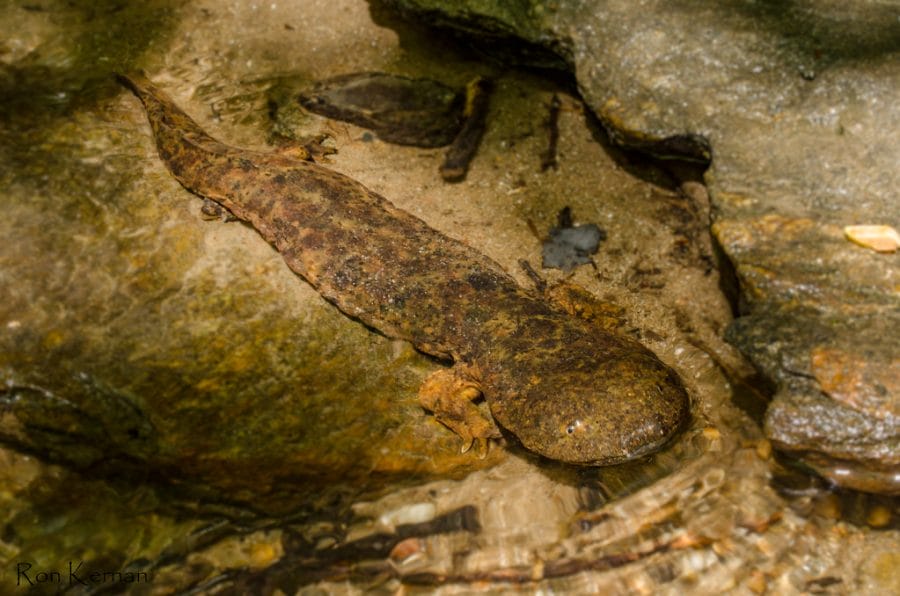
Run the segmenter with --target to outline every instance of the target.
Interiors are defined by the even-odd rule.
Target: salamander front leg
[[[489,440],[501,438],[501,434],[492,420],[485,417],[473,402],[482,394],[477,383],[458,365],[448,369],[441,369],[428,376],[419,390],[418,397],[422,407],[434,413],[435,419],[449,428],[462,439],[461,453],[469,451],[474,443],[480,459],[486,457],[489,449]]]
[[[535,290],[541,294],[550,302],[571,315],[594,323],[606,331],[617,334],[625,323],[623,308],[616,304],[601,300],[580,286],[565,280],[550,284],[536,272],[527,260],[521,259],[518,264],[533,282]]]

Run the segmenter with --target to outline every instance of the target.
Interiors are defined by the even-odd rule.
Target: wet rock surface
[[[272,92],[290,80],[308,83],[350,72],[379,71],[437,79],[459,89],[476,75],[497,76],[493,66],[358,0],[306,0],[294,3],[148,2],[98,10],[93,2],[8,3],[0,12],[0,183],[6,202],[0,229],[0,575],[0,592],[14,592],[18,563],[64,574],[70,561],[92,571],[139,581],[93,588],[139,594],[199,593],[359,593],[376,590],[433,593],[651,591],[659,593],[849,591],[896,593],[899,508],[890,498],[828,491],[815,479],[779,466],[753,417],[734,404],[749,366],[721,338],[731,319],[712,260],[706,192],[697,182],[678,184],[668,173],[618,150],[585,118],[578,98],[540,77],[511,71],[498,76],[482,144],[465,181],[451,186],[438,178],[443,151],[389,145],[361,128],[280,105],[272,119]],[[111,79],[112,70],[144,69],[215,136],[238,146],[266,150],[289,129],[300,140],[327,135],[337,154],[316,157],[391,199],[395,204],[494,258],[523,284],[534,283],[518,262],[540,263],[541,245],[564,207],[607,232],[593,263],[570,272],[539,270],[546,282],[573,281],[608,305],[593,316],[640,340],[679,372],[691,396],[694,422],[674,444],[653,458],[607,468],[572,468],[537,459],[510,441],[495,445],[487,461],[457,454],[458,438],[424,414],[414,398],[421,379],[441,365],[342,316],[284,267],[281,257],[243,225],[201,218],[202,202],[174,182],[158,159],[140,106]],[[843,402],[870,411],[883,407],[878,392],[852,393],[857,383],[841,373],[853,358],[828,345],[811,355],[808,369]],[[547,143],[544,119],[554,94],[559,96],[557,169],[541,169]],[[891,383],[874,368],[860,378]]]
[[[798,454],[830,480],[845,486],[888,493],[900,492],[900,419],[896,416],[900,395],[890,381],[898,375],[896,332],[898,328],[897,253],[879,253],[849,242],[840,231],[850,225],[896,225],[900,218],[900,148],[896,134],[900,121],[895,92],[900,82],[900,9],[894,4],[846,3],[795,3],[788,7],[758,2],[586,2],[578,0],[508,4],[479,1],[387,0],[404,14],[457,30],[515,37],[560,56],[574,73],[585,100],[611,134],[623,144],[663,156],[713,160],[705,176],[713,207],[714,233],[740,283],[740,315],[729,335],[777,389],[766,419],[766,433],[780,449]],[[825,377],[810,370],[812,359],[829,371]]]

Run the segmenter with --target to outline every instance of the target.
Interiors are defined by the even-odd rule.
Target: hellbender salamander
[[[352,179],[314,163],[278,154],[235,149],[212,138],[142,75],[119,78],[141,99],[147,112],[161,159],[186,189],[217,202],[254,227],[282,255],[287,265],[342,311],[391,337],[407,340],[423,352],[455,363],[428,376],[419,393],[421,404],[463,439],[463,451],[477,441],[481,449],[500,434],[495,423],[483,415],[472,400],[483,394],[495,422],[518,438],[526,448],[552,459],[581,464],[612,465],[654,452],[672,437],[689,417],[689,399],[677,375],[651,352],[633,340],[611,333],[547,301],[539,292],[523,288],[493,260],[466,245],[439,232]]]

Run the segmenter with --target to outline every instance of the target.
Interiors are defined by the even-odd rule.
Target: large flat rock
[[[728,336],[778,389],[766,417],[766,433],[781,450],[795,453],[836,484],[889,494],[900,491],[900,434],[897,341],[900,324],[896,253],[882,254],[847,241],[841,230],[851,224],[884,224],[896,227],[900,221],[897,191],[900,186],[900,109],[897,100],[900,77],[900,7],[890,3],[803,2],[786,5],[754,2],[580,1],[498,3],[481,0],[387,0],[405,14],[488,38],[517,39],[525,43],[525,58],[540,49],[558,56],[574,73],[584,99],[617,141],[666,157],[712,160],[706,176],[713,206],[713,232],[735,272],[740,288],[740,316]]]

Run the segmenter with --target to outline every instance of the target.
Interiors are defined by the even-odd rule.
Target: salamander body
[[[607,331],[548,302],[538,291],[523,288],[496,262],[468,246],[441,233],[350,178],[309,161],[231,147],[212,138],[142,75],[119,78],[143,101],[162,161],[185,188],[220,204],[251,225],[282,255],[287,265],[340,310],[391,337],[410,341],[418,350],[455,363],[430,375],[419,392],[421,404],[463,439],[464,450],[477,441],[481,447],[500,435],[495,423],[518,438],[526,448],[552,459],[579,464],[612,465],[651,453],[667,442],[689,418],[689,399],[677,375],[646,348],[632,340]],[[471,401],[482,394],[494,420],[484,417]]]

